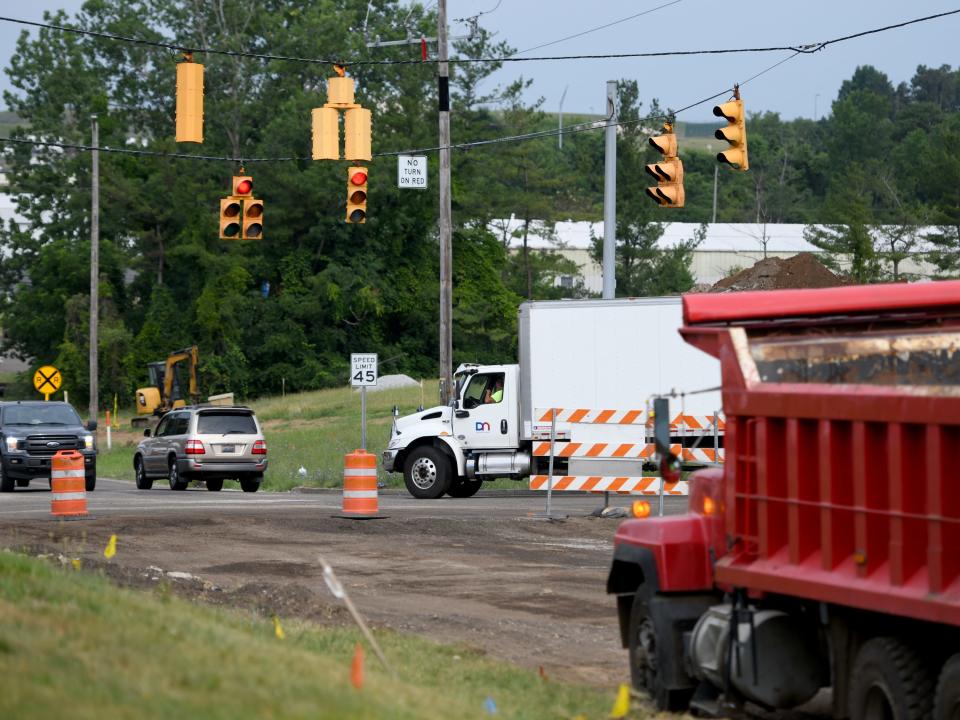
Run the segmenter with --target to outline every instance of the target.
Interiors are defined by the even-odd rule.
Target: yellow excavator
[[[178,366],[185,363],[189,374],[188,396],[190,404],[195,405],[200,403],[200,395],[197,382],[198,352],[197,345],[172,352],[164,361],[153,362],[148,364],[150,387],[136,389],[136,401],[137,415],[132,421],[133,427],[144,427],[155,426],[163,414],[175,408],[187,405],[178,371]]]

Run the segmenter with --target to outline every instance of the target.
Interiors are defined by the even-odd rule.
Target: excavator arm
[[[189,390],[190,402],[194,405],[199,404],[200,398],[197,379],[198,355],[198,349],[196,345],[171,353],[166,360],[164,376],[163,399],[164,409],[170,409],[172,405],[172,395],[175,376],[175,366],[181,362],[188,362],[189,374]]]

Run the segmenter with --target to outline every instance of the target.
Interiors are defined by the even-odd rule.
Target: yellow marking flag
[[[285,639],[285,634],[283,629],[277,616],[273,616],[274,629],[276,637],[281,640]]]
[[[76,558],[71,560],[72,567],[76,570],[80,570],[82,564],[80,558]]]
[[[116,534],[112,534],[103,553],[105,558],[110,559],[114,557],[116,553],[117,538]]]
[[[610,715],[611,718],[624,718],[628,714],[630,707],[629,685],[625,684],[621,684],[619,688],[618,694]]]

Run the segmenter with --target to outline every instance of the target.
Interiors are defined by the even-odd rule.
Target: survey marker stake
[[[379,645],[353,603],[343,586],[337,578],[332,568],[321,555],[318,559],[322,567],[324,580],[332,595],[338,600],[342,600],[362,633],[371,646],[380,662],[393,678],[397,678],[396,673],[387,661]]]

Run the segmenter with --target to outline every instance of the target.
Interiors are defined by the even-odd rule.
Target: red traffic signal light
[[[252,197],[253,189],[253,185],[252,178],[248,176],[234,176],[232,185],[233,189],[232,195],[239,197]]]
[[[366,208],[368,187],[368,172],[366,167],[350,167],[348,171],[346,223],[364,224],[368,213]]]
[[[241,227],[240,225],[241,203],[239,200],[232,198],[228,198],[220,200],[220,239],[238,239]]]

